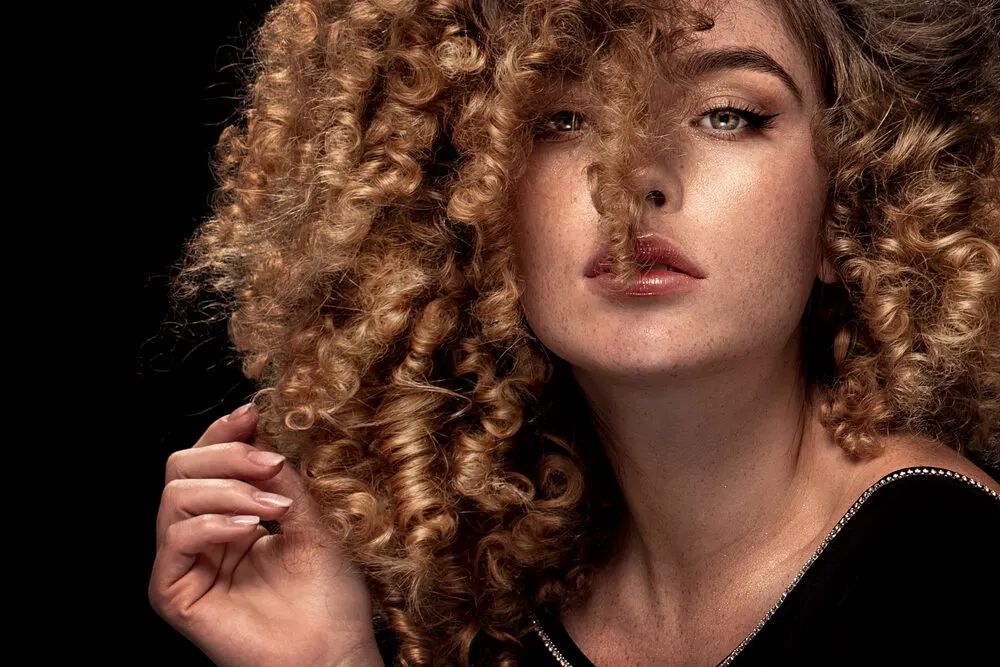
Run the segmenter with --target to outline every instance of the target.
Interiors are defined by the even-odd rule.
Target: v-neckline
[[[777,600],[749,634],[721,661],[714,667],[728,667],[746,647],[761,631],[802,579],[806,573],[855,514],[877,490],[897,480],[917,476],[938,476],[967,482],[999,500],[997,492],[985,486],[980,482],[967,476],[945,468],[920,466],[903,468],[886,474],[866,489],[845,513],[810,557],[802,566],[792,581]],[[565,630],[559,625],[560,633],[553,632],[552,626],[543,622],[533,610],[529,609],[533,629],[539,636],[550,653],[562,667],[596,667],[579,648]],[[559,643],[553,640],[552,634],[558,634]],[[573,662],[566,656],[568,652],[572,652]]]

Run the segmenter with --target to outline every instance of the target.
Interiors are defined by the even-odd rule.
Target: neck
[[[802,384],[800,367],[795,361],[798,347],[792,342],[780,358],[732,366],[715,375],[689,379],[672,377],[668,382],[656,384],[586,373],[574,368],[574,376],[602,424],[602,436],[618,474],[626,509],[621,545],[610,566],[622,587],[629,578],[636,589],[644,591],[634,601],[648,594],[650,606],[658,599],[678,599],[678,592],[688,591],[769,551],[776,536],[803,534],[790,525],[813,525],[828,508],[832,487],[819,463],[840,453],[820,425]]]

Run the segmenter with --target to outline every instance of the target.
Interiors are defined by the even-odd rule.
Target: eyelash
[[[781,114],[764,114],[754,108],[734,100],[727,100],[723,105],[711,107],[698,115],[698,121],[719,112],[731,112],[745,120],[747,124],[739,129],[733,131],[715,130],[709,132],[722,140],[736,140],[741,135],[747,133],[761,133],[761,131],[771,127],[775,118]]]
[[[734,100],[727,100],[723,105],[712,107],[698,114],[698,122],[713,114],[724,111],[731,112],[743,119],[747,123],[742,128],[732,131],[715,130],[709,132],[714,136],[723,140],[737,140],[739,136],[748,132],[758,133],[772,126],[774,120],[779,114],[763,114],[753,108]],[[582,114],[568,110],[560,110],[546,117],[540,117],[534,121],[536,134],[547,138],[563,134],[570,134],[574,131],[564,132],[549,130],[544,127],[550,119],[560,113],[569,112],[572,116],[571,123],[582,117]],[[555,139],[555,141],[567,141],[572,139]]]

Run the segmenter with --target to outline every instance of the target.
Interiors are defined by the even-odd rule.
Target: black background
[[[83,589],[76,599],[96,657],[104,664],[167,665],[212,665],[204,655],[156,615],[147,599],[148,578],[155,554],[154,528],[167,455],[177,449],[189,447],[212,421],[244,403],[254,389],[242,377],[227,345],[225,324],[198,324],[198,313],[174,311],[168,298],[168,279],[182,255],[184,242],[207,215],[214,178],[210,167],[215,142],[225,125],[235,119],[242,100],[253,32],[272,3],[261,0],[216,0],[200,3],[157,3],[153,6],[103,8],[86,12],[75,36],[79,49],[60,52],[53,72],[66,73],[67,95],[86,125],[80,175],[85,186],[76,198],[65,249],[75,270],[64,282],[64,290],[76,298],[86,351],[80,373],[72,375],[74,404],[83,427],[81,467],[96,474],[88,475],[86,516],[79,547],[68,551],[62,567]],[[80,549],[90,556],[93,577],[73,567]],[[87,75],[72,71],[86,62]]]

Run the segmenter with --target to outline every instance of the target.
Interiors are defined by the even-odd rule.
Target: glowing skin
[[[804,400],[798,355],[799,325],[814,279],[834,280],[832,268],[820,259],[819,235],[826,177],[813,151],[809,120],[818,108],[818,89],[806,56],[766,5],[751,1],[727,2],[712,29],[702,32],[684,55],[729,47],[754,48],[767,53],[793,80],[802,100],[775,74],[738,67],[705,73],[690,92],[692,106],[699,110],[736,104],[773,117],[759,132],[746,131],[746,117],[689,115],[683,122],[676,151],[649,158],[643,173],[645,190],[659,190],[665,197],[650,200],[641,231],[668,237],[708,273],[695,289],[653,298],[612,300],[588,289],[583,267],[601,242],[583,168],[594,158],[585,132],[570,140],[538,143],[517,189],[520,272],[524,282],[523,306],[533,331],[546,346],[569,363],[578,382],[608,424],[622,458],[622,487],[628,511],[627,538],[616,559],[596,575],[592,598],[583,608],[565,611],[562,620],[571,636],[597,664],[717,664],[757,623],[861,490],[906,460],[926,465],[930,455],[901,441],[893,452],[866,464],[855,463],[837,448],[811,411],[799,422]],[[948,465],[962,465],[962,457],[949,457]],[[554,126],[573,129],[562,116]]]
[[[658,190],[666,196],[659,204],[650,199],[643,230],[669,237],[710,273],[697,290],[678,298],[669,297],[625,304],[594,297],[586,288],[583,267],[598,245],[597,214],[588,196],[584,166],[594,158],[589,137],[563,130],[564,141],[538,142],[518,194],[522,224],[522,272],[526,285],[523,304],[534,331],[549,348],[585,373],[633,377],[634,381],[662,382],[726,371],[751,358],[774,357],[794,334],[819,267],[819,237],[825,178],[812,151],[808,114],[815,109],[815,93],[806,87],[807,107],[801,107],[776,76],[764,73],[732,70],[707,76],[692,96],[696,109],[735,103],[778,115],[770,121],[772,127],[751,132],[745,119],[720,112],[686,119],[678,151],[647,163],[643,176],[647,190]],[[811,81],[807,63],[785,39],[762,47],[803,85]],[[753,45],[750,29],[725,31],[724,23],[707,32],[706,47]],[[566,114],[553,120],[565,124]]]

